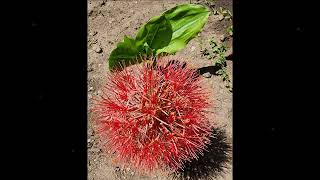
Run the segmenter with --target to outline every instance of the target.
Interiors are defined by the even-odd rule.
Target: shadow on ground
[[[213,75],[218,75],[217,72],[217,71],[221,69],[221,67],[216,65],[211,65],[213,66],[209,66],[198,68],[197,71],[198,71],[200,75],[204,75],[203,74],[208,72]]]
[[[213,75],[217,75],[216,71],[217,72],[220,68],[221,69],[220,67],[216,66],[206,66],[208,67],[204,67],[197,69],[200,75],[204,75],[203,74],[208,72]]]
[[[219,128],[213,128],[213,136],[211,139],[211,143],[202,157],[200,154],[200,157],[184,164],[185,168],[173,174],[174,179],[185,180],[211,179],[213,179],[218,176],[223,174],[222,173],[230,167],[231,157],[231,144],[227,142],[226,131]]]

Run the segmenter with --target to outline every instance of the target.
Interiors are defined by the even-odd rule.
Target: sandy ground
[[[88,95],[89,109],[91,106],[92,97],[101,93],[101,89],[104,84],[105,75],[108,71],[108,64],[107,60],[111,52],[116,46],[117,43],[123,39],[124,35],[128,35],[134,38],[136,30],[153,16],[158,15],[178,4],[189,3],[189,0],[185,1],[181,0],[135,1],[110,1],[88,0]],[[156,174],[153,176],[138,175],[130,169],[122,169],[113,164],[111,160],[110,155],[103,153],[99,145],[99,141],[92,127],[91,119],[92,115],[89,111],[88,118],[88,180],[103,180],[126,179],[135,180],[142,179],[149,180],[153,179],[157,180],[172,179],[172,177]],[[226,36],[226,29],[232,22],[228,20],[224,20],[220,21],[218,16],[211,14],[208,21],[203,30],[197,37],[190,41],[186,48],[177,54],[178,57],[184,58],[196,68],[208,67],[213,65],[213,61],[208,59],[202,55],[201,50],[209,46],[209,42],[212,37],[218,41],[220,41],[222,35]],[[203,78],[203,82],[210,90],[212,94],[210,101],[214,102],[212,117],[214,123],[225,130],[229,142],[232,142],[232,95],[225,86],[221,77],[214,75],[209,78]],[[222,7],[229,9],[232,13],[232,0],[218,0],[215,3],[215,8]],[[232,180],[232,169],[230,164],[230,168],[214,180]],[[232,38],[229,37],[224,40],[229,48],[232,52]],[[230,77],[232,77],[232,61],[227,61],[228,72]],[[192,0],[193,3],[206,2]]]

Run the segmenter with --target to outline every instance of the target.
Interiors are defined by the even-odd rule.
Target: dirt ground
[[[111,52],[116,46],[117,43],[123,39],[124,35],[135,37],[135,33],[139,27],[149,20],[153,16],[158,15],[167,10],[179,4],[189,3],[189,0],[174,0],[134,1],[124,0],[118,1],[88,0],[88,103],[90,109],[92,97],[101,93],[101,89],[104,84],[105,75],[108,71],[108,64],[107,60]],[[129,169],[123,169],[113,164],[110,155],[103,153],[99,145],[99,141],[92,126],[91,120],[92,114],[88,111],[88,180],[105,180],[124,179],[135,180],[142,179],[149,180],[153,179],[157,180],[172,179],[174,178],[159,174],[152,176],[140,175]],[[226,28],[233,22],[225,19],[220,21],[218,15],[211,14],[207,23],[201,33],[195,38],[189,42],[185,49],[176,54],[181,58],[188,59],[188,63],[191,63],[194,68],[198,68],[209,67],[213,65],[213,61],[203,56],[201,50],[209,47],[209,41],[213,38],[217,41],[224,41],[228,48],[227,54],[232,52],[232,37],[226,37]],[[221,77],[213,74],[211,77],[203,77],[203,82],[210,90],[212,94],[210,99],[214,104],[212,111],[212,119],[216,126],[221,128],[226,131],[227,140],[232,143],[232,93],[228,91]],[[224,7],[232,12],[232,0],[216,0],[214,8]],[[213,179],[220,180],[232,180],[232,164],[224,173]],[[227,60],[227,66],[228,72],[232,83],[232,60]],[[204,4],[210,1],[200,1],[192,0],[192,3],[200,3]]]

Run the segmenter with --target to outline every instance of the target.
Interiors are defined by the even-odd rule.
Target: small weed
[[[222,15],[223,19],[227,19],[232,20],[232,16],[233,17],[231,12],[228,10],[222,7],[219,7],[219,9],[213,9],[213,14],[216,15]]]
[[[215,6],[215,1],[217,0],[196,0],[198,1],[194,3],[196,4],[205,5],[206,6],[212,11],[213,11]]]
[[[212,38],[209,43],[211,48],[211,50],[205,49],[201,53],[209,59],[215,59],[214,66],[217,67],[218,71],[217,69],[216,74],[222,77],[222,79],[226,84],[226,88],[231,92],[232,92],[231,83],[229,75],[227,74],[227,70],[226,65],[227,67],[225,52],[226,54],[227,48],[225,45],[225,44],[218,45],[218,43],[213,40],[215,39]]]
[[[233,26],[232,25],[228,27],[226,31],[228,32],[226,33],[230,36],[233,36]]]
[[[203,55],[208,57],[210,54],[209,50],[206,48],[203,50],[201,50],[201,51]],[[212,58],[207,58],[210,59]]]
[[[198,43],[201,50],[203,47],[203,39],[201,37],[197,37],[196,40]]]

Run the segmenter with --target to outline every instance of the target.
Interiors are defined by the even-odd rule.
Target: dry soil
[[[107,60],[111,52],[116,46],[117,43],[123,39],[124,35],[128,35],[134,37],[138,28],[146,22],[153,16],[158,15],[167,10],[179,4],[191,2],[187,0],[128,1],[122,0],[120,1],[90,0],[88,2],[88,103],[88,108],[91,108],[92,97],[100,94],[108,68],[108,64]],[[88,111],[88,180],[108,180],[121,179],[136,180],[141,179],[150,180],[152,179],[157,180],[172,179],[172,177],[159,174],[155,174],[152,176],[140,175],[129,169],[123,169],[113,164],[110,155],[103,152],[99,145],[99,140],[97,137],[91,122],[92,114]],[[186,48],[176,54],[181,58],[188,59],[188,62],[195,68],[209,67],[213,65],[214,61],[206,58],[201,51],[205,48],[209,48],[209,41],[213,38],[218,42],[224,41],[229,49],[227,54],[232,53],[232,38],[226,34],[227,27],[232,24],[232,20],[219,20],[219,15],[215,15],[211,14],[207,23],[197,37],[190,41]],[[211,91],[210,101],[214,102],[214,106],[212,109],[212,121],[219,127],[225,130],[229,141],[232,142],[232,93],[228,91],[221,77],[213,74],[210,78],[203,77],[203,82]],[[213,4],[212,8],[218,9],[220,7],[224,7],[232,12],[232,0],[216,0]],[[215,179],[220,180],[232,180],[232,167],[230,164],[230,168]],[[227,65],[229,76],[232,77],[232,60],[228,60]],[[200,3],[208,5],[210,1],[199,1],[193,0],[192,3]]]

